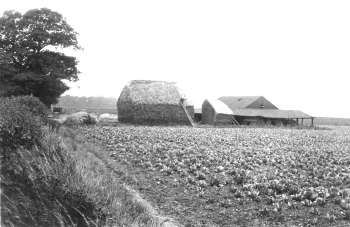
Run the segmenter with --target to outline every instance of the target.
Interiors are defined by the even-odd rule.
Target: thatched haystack
[[[175,83],[170,82],[141,80],[134,80],[124,87],[121,93],[117,103],[118,117],[120,122],[124,123],[143,124],[150,124],[154,125],[165,124],[171,124],[192,125],[194,112],[194,107],[186,101],[185,97],[179,91]]]
[[[222,102],[219,100],[209,100],[207,99],[203,102],[202,107],[202,117],[201,122],[204,124],[218,125],[222,125],[233,124],[234,120],[233,112]]]

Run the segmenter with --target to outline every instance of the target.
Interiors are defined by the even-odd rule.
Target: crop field
[[[121,126],[119,127],[87,127],[81,129],[82,134],[90,141],[101,144],[110,157],[132,176],[127,183],[165,214],[173,217],[181,223],[190,226],[233,226],[237,225],[250,226],[293,225],[346,226],[350,225],[350,127],[338,127],[332,130],[304,130],[273,128],[209,128]]]

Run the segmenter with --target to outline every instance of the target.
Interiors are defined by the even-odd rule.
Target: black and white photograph
[[[268,227],[350,227],[350,0],[344,0],[216,0],[122,0],[0,0],[0,202],[0,226],[9,227]]]

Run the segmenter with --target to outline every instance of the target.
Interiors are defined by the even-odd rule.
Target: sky
[[[23,13],[30,9],[46,7],[62,14],[70,25],[79,33],[78,40],[84,50],[78,51],[67,50],[67,54],[76,56],[79,61],[80,81],[70,85],[71,89],[64,94],[83,96],[105,96],[118,98],[123,87],[128,81],[136,79],[175,81],[196,106],[200,106],[205,98],[216,98],[226,95],[238,96],[261,95],[265,97],[281,109],[292,109],[301,110],[313,116],[350,117],[350,0],[295,0],[291,1],[279,0],[247,0],[243,1],[205,0],[178,0],[174,1],[162,0],[157,1],[113,0],[86,1],[82,0],[13,0],[0,2],[0,14],[7,10],[16,10]]]

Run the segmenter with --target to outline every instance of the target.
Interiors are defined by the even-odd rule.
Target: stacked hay
[[[188,104],[183,95],[181,95],[175,83],[170,82],[141,80],[134,80],[124,87],[118,100],[117,105],[119,121],[124,123],[143,124],[152,124],[156,125],[163,124],[172,124],[191,125],[191,118],[193,118],[194,113],[194,109],[192,105]]]
[[[233,124],[234,118],[232,111],[222,102],[219,100],[209,100],[207,99],[203,102],[202,107],[202,123],[204,124],[219,125],[224,125]]]

